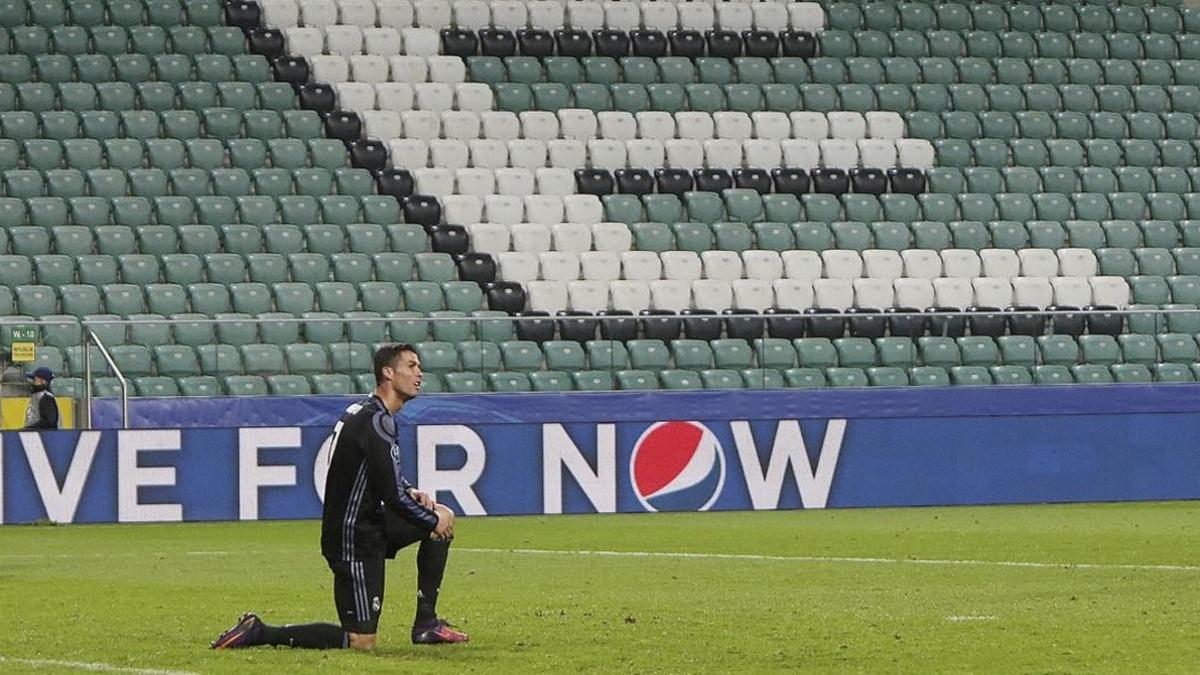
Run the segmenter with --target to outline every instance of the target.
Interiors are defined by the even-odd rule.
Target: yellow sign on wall
[[[12,361],[18,363],[31,362],[36,360],[36,343],[30,342],[14,342],[11,346]]]
[[[23,428],[29,399],[11,397],[0,400],[0,428],[11,430]],[[74,413],[75,399],[56,397],[60,416],[59,429],[71,429],[75,427]]]

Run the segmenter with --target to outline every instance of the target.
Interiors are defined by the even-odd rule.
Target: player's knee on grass
[[[353,633],[348,633],[349,639],[349,646],[353,649],[361,651],[368,651],[375,648],[377,637],[376,633],[367,634]]]

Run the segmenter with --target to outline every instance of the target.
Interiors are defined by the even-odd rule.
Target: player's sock
[[[418,579],[418,593],[414,625],[424,625],[437,621],[436,606],[440,587],[447,562],[450,542],[426,539],[421,542],[417,555]]]
[[[278,646],[313,649],[335,649],[348,647],[348,636],[339,625],[323,623],[298,624],[279,626],[263,626],[262,639],[262,644]]]

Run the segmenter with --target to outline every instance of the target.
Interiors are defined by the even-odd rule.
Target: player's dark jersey
[[[384,510],[390,510],[417,527],[431,531],[437,526],[437,514],[414,501],[406,492],[412,485],[401,475],[395,421],[378,396],[373,395],[348,408],[334,428],[329,469],[326,480],[321,544],[323,555],[330,560],[353,561],[383,555],[385,551]]]

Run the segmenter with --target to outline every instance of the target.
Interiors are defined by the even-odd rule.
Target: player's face
[[[387,370],[391,371],[390,382],[394,392],[406,401],[416,397],[419,393],[423,376],[419,358],[414,352],[406,351],[401,353]]]

